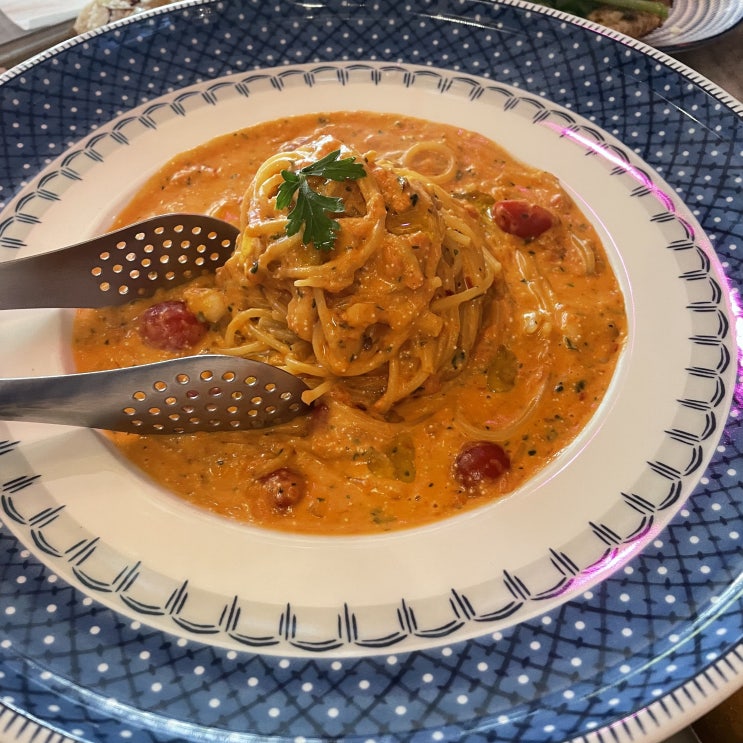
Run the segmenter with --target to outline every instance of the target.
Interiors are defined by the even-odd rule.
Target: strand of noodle
[[[261,320],[274,320],[274,315],[270,310],[255,308],[250,308],[239,313],[229,324],[224,337],[224,341],[227,347],[235,347],[235,337],[239,332],[244,336],[250,335],[254,340],[261,342],[259,347],[262,351],[272,348],[282,353],[288,353],[289,345],[280,341],[275,335],[265,331],[261,328]],[[253,344],[242,344],[242,347],[254,348]],[[254,319],[259,320],[258,324],[252,323]]]
[[[271,310],[270,318],[277,322],[285,324],[288,311],[288,302],[286,296],[283,292],[276,290],[265,290],[264,297],[268,304]]]
[[[475,233],[471,226],[467,221],[457,214],[457,209],[459,205],[447,192],[440,188],[436,188],[435,193],[438,200],[442,202],[447,209],[446,218],[447,224],[450,228],[474,238]]]
[[[304,375],[324,378],[332,376],[330,372],[322,367],[312,363],[304,362],[292,357],[287,357],[284,361],[283,365],[286,370],[296,375],[304,374]]]
[[[293,236],[290,238],[285,238],[271,241],[264,249],[258,261],[260,267],[266,269],[271,263],[280,261],[281,258],[288,253],[288,251],[298,244],[301,238],[298,236]],[[282,274],[288,272],[282,271]]]
[[[458,410],[455,415],[453,422],[455,426],[473,440],[503,441],[512,437],[526,422],[530,418],[543,396],[547,387],[548,375],[546,372],[540,375],[537,392],[530,397],[529,403],[514,420],[510,421],[506,425],[495,428],[475,425],[465,419]]]
[[[515,250],[515,256],[516,264],[523,279],[527,289],[537,303],[537,309],[536,314],[541,315],[544,317],[549,315],[547,304],[543,294],[542,290],[533,261],[520,250]],[[527,332],[533,332],[538,328],[539,324],[537,320],[537,326],[531,331],[527,328]]]
[[[583,260],[585,273],[587,275],[593,275],[596,271],[596,256],[589,242],[578,237],[575,233],[571,233],[570,236],[571,242]]]
[[[479,254],[483,260],[483,264],[482,268],[484,272],[481,279],[481,283],[485,286],[486,289],[490,287],[494,281],[496,276],[501,270],[501,265],[489,252],[484,245]],[[479,267],[469,266],[464,267],[469,270],[472,278],[479,273]],[[468,265],[470,261],[468,256]]]
[[[243,322],[250,319],[276,319],[273,310],[269,308],[259,307],[254,307],[240,311],[233,319],[230,324],[234,323]]]
[[[359,377],[374,371],[385,364],[388,360],[400,346],[404,342],[405,338],[398,333],[393,336],[394,340],[389,343],[390,348],[389,353],[386,348],[384,351],[377,350],[368,356],[363,357],[359,357],[347,363],[344,357],[342,371],[336,371],[332,365],[328,360],[328,354],[322,353],[322,346],[320,346],[320,353],[316,352],[318,347],[313,336],[313,348],[321,366],[329,366],[335,375],[349,377]],[[316,328],[318,334],[322,332]],[[389,336],[384,339],[388,341]]]
[[[263,195],[269,193],[269,186],[275,190],[282,180],[281,171],[289,169],[294,163],[301,159],[301,154],[295,151],[277,153],[266,159],[257,170],[253,180],[254,186],[254,190]]]
[[[309,405],[327,393],[333,388],[333,381],[326,380],[314,388],[302,392],[301,397],[302,401],[306,404]]]
[[[259,322],[259,325],[251,324],[248,326],[249,332],[256,338],[262,341],[268,348],[272,348],[280,353],[287,355],[290,351],[290,346],[286,343],[280,341],[272,334],[263,330]]]
[[[488,250],[483,250],[483,256],[486,262],[489,266],[493,274],[493,279],[502,272],[502,265],[498,259]]]
[[[327,330],[333,327],[332,319],[326,303],[323,290],[316,287],[313,291],[313,297],[318,321],[314,326],[312,338],[312,344],[315,355],[318,360],[322,360],[327,363],[331,353],[331,343]],[[326,364],[332,368],[337,368],[337,361]],[[345,367],[345,358],[342,363]]]
[[[446,190],[438,183],[430,179],[416,170],[395,168],[395,172],[406,177],[410,180],[420,182],[425,188],[431,192],[434,197],[445,204],[448,212],[454,217],[457,212],[461,209],[461,204]],[[469,225],[463,222],[464,227],[469,231]]]
[[[375,409],[386,412],[393,403],[398,399],[396,391],[399,385],[400,371],[400,364],[398,356],[390,359],[388,366],[388,372],[386,390],[383,396],[378,399],[374,404]]]
[[[399,385],[397,382],[398,374],[396,371],[393,375],[391,372],[385,393],[374,402],[373,406],[374,410],[380,413],[387,413],[397,400],[401,399],[401,394],[399,391]],[[390,371],[392,371],[392,363],[390,363]]]
[[[427,377],[434,373],[438,366],[435,364],[436,350],[437,343],[431,342],[422,347],[420,355],[419,362],[421,369],[425,373]],[[424,382],[420,382],[410,391],[412,392]]]
[[[257,355],[266,350],[265,345],[261,343],[254,342],[254,343],[245,344],[238,346],[230,346],[224,347],[220,346],[220,352],[230,355],[244,357]]]
[[[448,241],[448,245],[452,248],[461,247],[469,247],[472,243],[471,237],[464,234],[458,229],[454,228],[448,228],[445,239]]]
[[[274,242],[285,242],[296,243],[293,237],[285,237],[285,231],[288,220],[282,216],[269,219],[251,219],[250,225],[245,231],[245,235],[251,238],[265,236],[280,235],[283,236]]]
[[[241,313],[231,320],[226,329],[222,339],[224,344],[229,347],[235,347],[239,342],[237,339],[238,333],[244,336],[247,334],[242,331],[248,323],[252,314],[252,309],[244,312],[246,312],[248,316],[244,318],[243,313]]]
[[[398,379],[394,387],[390,384],[384,395],[377,400],[374,404],[374,408],[381,412],[387,412],[396,402],[407,397],[422,385],[430,375],[423,370],[420,370],[403,385]]]
[[[265,184],[273,181],[270,180],[280,175],[281,170],[289,168],[294,161],[290,153],[277,153],[265,160],[258,169],[251,183],[250,188],[243,202],[243,206],[241,210],[241,225],[246,228],[255,220],[263,221],[268,213],[274,210],[269,203],[269,197]],[[255,209],[256,205],[261,205],[261,210]],[[274,191],[276,186],[274,181]]]
[[[259,323],[259,325],[265,332],[269,332],[279,340],[284,343],[290,348],[292,348],[299,343],[302,344],[306,342],[298,338],[288,327],[281,325],[277,326],[273,323],[265,322],[267,323]]]
[[[321,366],[328,368],[335,374],[346,376],[355,375],[369,371],[377,365],[376,363],[369,364],[368,368],[357,369],[349,359],[336,353],[335,349],[338,344],[334,342],[333,334],[328,332],[335,327],[327,307],[323,291],[317,287],[314,291],[315,306],[319,321],[314,325],[312,339],[312,347],[316,358]]]
[[[545,276],[538,273],[534,259],[530,258],[533,271],[532,278],[535,279],[535,285],[538,286],[543,303],[545,313],[551,315],[554,321],[561,316],[561,304],[555,294],[549,279]],[[564,322],[558,322],[561,326]]]
[[[480,324],[482,313],[482,306],[471,303],[462,307],[460,315],[461,316],[460,331],[459,335],[460,339],[460,343],[463,348],[473,348],[479,334]]]
[[[353,376],[359,376],[369,373],[378,369],[393,358],[407,339],[407,336],[400,331],[389,334],[385,337],[386,347],[384,350],[377,350],[367,357],[360,357],[354,360],[352,372]]]
[[[251,308],[240,311],[229,323],[224,334],[224,340],[229,345],[234,345],[236,335],[253,319],[268,318],[272,316],[270,310],[258,308]]]
[[[468,256],[464,263],[463,268],[462,283],[469,286],[469,288],[480,288],[482,295],[489,290],[495,279],[495,274],[491,263],[485,260],[474,265],[472,259]]]
[[[417,318],[417,326],[427,337],[435,337],[441,334],[444,324],[444,318],[430,311],[430,308],[424,308]]]
[[[439,313],[451,308],[451,307],[460,305],[484,294],[488,287],[478,285],[455,294],[443,297],[431,303],[430,307],[433,312]]]
[[[444,377],[448,377],[455,368],[452,364],[459,348],[460,326],[457,314],[451,321],[447,334],[439,337],[436,351],[437,351],[435,362],[436,369],[441,371]]]
[[[399,357],[392,358],[389,363],[388,385],[385,394],[375,402],[374,407],[382,412],[386,412],[394,404],[400,400],[406,398],[425,383],[428,378],[436,371],[435,357],[438,344],[430,341],[419,353],[418,362],[419,369],[405,381],[400,373],[400,364]]]
[[[437,300],[431,303],[431,310],[434,312],[442,312],[453,306],[462,304],[483,294],[490,288],[495,278],[495,272],[492,262],[485,259],[485,275],[482,279],[481,283],[457,293]],[[482,254],[486,254],[485,250]]]
[[[461,247],[466,247],[471,244],[482,246],[476,254],[482,257],[486,265],[486,277],[484,281],[489,286],[494,279],[496,273],[500,272],[501,268],[500,264],[487,247],[483,239],[479,239],[473,230],[462,220],[449,212],[445,216],[445,222],[447,226],[447,239]],[[457,257],[464,263],[468,257],[472,257],[473,252],[467,251],[463,255],[462,251]]]
[[[404,152],[402,158],[403,164],[416,172],[420,172],[414,166],[413,162],[417,156],[428,152],[443,156],[446,160],[446,164],[443,170],[438,173],[427,173],[422,175],[434,183],[443,183],[452,179],[456,172],[456,159],[454,154],[449,147],[441,143],[433,141],[416,142]]]
[[[463,252],[454,247],[450,246],[445,240],[443,246],[446,250],[443,257],[445,258],[448,266],[447,276],[449,280],[447,283],[447,288],[452,289],[456,286],[456,276],[461,275],[463,262]]]
[[[447,229],[447,238],[457,245],[462,246],[467,246],[478,242],[477,236],[472,228],[462,218],[458,216],[452,211],[454,207],[451,199],[440,199],[444,204],[446,210],[444,215],[444,219]]]
[[[414,279],[422,284],[424,280],[424,276],[418,259],[411,246],[405,243],[401,243],[398,247],[397,255],[400,259],[407,270],[402,273],[408,273],[407,280]]]
[[[267,200],[275,199],[277,190],[278,191],[284,180],[279,169],[278,171],[275,166],[270,170],[274,171],[270,175],[260,178],[255,182],[259,184],[258,194],[262,197]],[[287,168],[281,168],[282,171]]]

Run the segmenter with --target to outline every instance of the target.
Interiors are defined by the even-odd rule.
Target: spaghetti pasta
[[[339,219],[341,226],[335,249],[326,255],[303,243],[300,235],[286,235],[286,215],[275,206],[284,169],[297,171],[338,149],[343,157],[363,157],[332,137],[324,136],[269,158],[257,171],[243,202],[240,246],[233,257],[220,273],[217,285],[231,297],[234,315],[226,331],[223,352],[260,358],[293,372],[301,369],[311,385],[323,380],[322,395],[341,384],[354,404],[381,415],[424,384],[431,376],[452,374],[454,356],[468,356],[478,335],[484,300],[501,267],[487,246],[486,236],[463,206],[425,177],[379,159],[365,158],[366,177],[342,186],[347,210]],[[441,143],[417,142],[403,157],[431,150],[453,164],[455,155]],[[311,392],[306,399],[316,399],[320,394]]]

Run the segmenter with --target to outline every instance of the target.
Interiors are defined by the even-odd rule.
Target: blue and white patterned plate
[[[528,491],[469,518],[383,541],[284,541],[182,508],[126,470],[92,433],[8,424],[0,454],[0,699],[9,731],[40,721],[61,734],[92,741],[320,739],[564,741],[656,741],[735,687],[741,669],[739,428],[735,401],[737,296],[742,143],[740,106],[722,92],[673,69],[673,63],[648,47],[600,34],[589,24],[527,8],[525,3],[421,1],[406,4],[185,2],[68,43],[1,78],[0,250],[17,254],[45,249],[99,229],[141,179],[168,156],[219,132],[284,113],[332,108],[394,109],[459,123],[491,135],[518,155],[556,172],[601,227],[630,301],[633,335],[609,401],[580,445]],[[3,316],[1,373],[62,368],[66,315],[22,312]],[[249,568],[287,552],[293,567],[266,578]]]

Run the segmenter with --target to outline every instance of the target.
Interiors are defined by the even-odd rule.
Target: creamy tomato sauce
[[[479,223],[502,270],[489,293],[478,337],[467,358],[450,360],[456,373],[441,376],[376,418],[336,393],[318,399],[311,414],[268,430],[164,436],[111,433],[112,440],[123,454],[158,483],[189,502],[225,516],[267,528],[317,534],[373,533],[427,524],[485,504],[514,491],[556,457],[583,430],[607,391],[627,334],[623,295],[595,230],[553,176],[515,160],[502,148],[477,133],[409,117],[365,112],[340,112],[275,120],[219,137],[168,161],[133,197],[112,228],[168,212],[211,213],[239,225],[243,198],[259,166],[288,143],[329,135],[363,153],[374,153],[435,178]],[[202,352],[219,352],[224,345],[225,318],[208,319],[192,308],[204,331],[192,345],[177,351],[155,347],[141,331],[143,312],[166,301],[188,302],[195,289],[184,285],[122,307],[78,311],[74,331],[74,355],[80,372],[120,367]],[[214,287],[211,276],[196,280],[196,289]],[[436,146],[415,148],[422,141]]]

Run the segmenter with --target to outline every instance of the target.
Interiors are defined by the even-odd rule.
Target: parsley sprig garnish
[[[302,240],[304,244],[312,244],[319,250],[329,251],[333,249],[340,224],[328,215],[342,213],[344,209],[343,199],[339,197],[331,197],[320,194],[313,190],[308,179],[315,176],[335,181],[355,180],[366,176],[363,165],[355,162],[355,157],[340,159],[340,150],[336,150],[296,172],[282,169],[281,174],[284,180],[279,189],[276,200],[276,208],[280,210],[290,208],[296,193],[296,200],[288,216],[286,235],[292,236],[298,233],[304,225]]]

